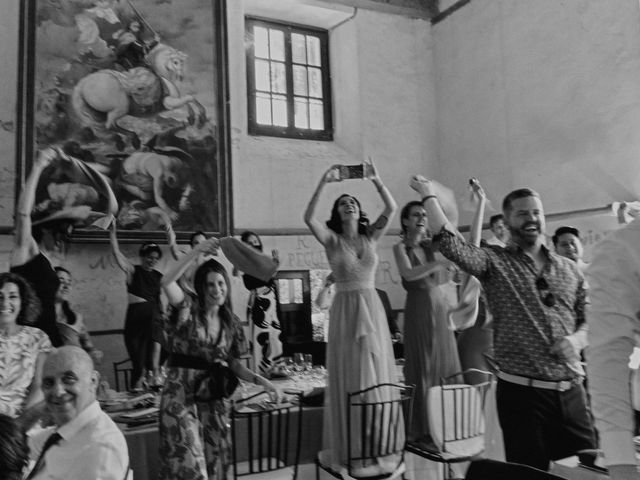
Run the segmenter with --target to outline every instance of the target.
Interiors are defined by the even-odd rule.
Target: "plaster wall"
[[[303,211],[322,173],[335,163],[359,163],[368,155],[373,158],[383,178],[400,204],[414,197],[407,185],[408,174],[435,163],[435,101],[432,81],[431,36],[428,21],[359,9],[354,17],[331,31],[330,40],[335,137],[333,142],[318,142],[248,136],[247,131],[246,79],[244,43],[244,0],[229,0],[228,6],[230,105],[231,110],[233,222],[237,233],[245,229],[267,229],[279,235],[262,236],[266,249],[279,248],[284,269],[326,268],[326,258],[320,244],[308,235],[292,236],[294,232],[304,232]],[[52,260],[55,265],[64,264],[73,272],[76,282],[72,302],[84,315],[90,331],[118,330],[123,327],[126,305],[125,277],[115,264],[107,244],[72,244],[63,255]],[[4,154],[0,159],[0,226],[11,227],[14,207],[15,131],[18,25],[18,0],[4,1],[0,24],[0,58],[5,66],[0,73],[0,148]],[[371,182],[354,182],[329,185],[318,208],[320,214],[328,217],[332,202],[341,193],[347,191],[358,196],[371,217],[376,218],[383,206]],[[381,242],[377,283],[389,292],[394,308],[403,308],[404,296],[395,269],[391,248],[398,238],[389,236]],[[94,335],[94,344],[105,352],[106,361],[99,370],[113,384],[111,362],[127,357],[121,335]],[[247,295],[240,278],[234,278],[232,287],[235,312],[243,318]],[[0,235],[0,268],[8,269],[11,235]],[[136,263],[138,245],[122,245],[123,252]],[[166,250],[159,269],[166,269],[169,256]]]
[[[479,178],[497,210],[504,195],[513,189],[528,186],[542,194],[546,212],[563,212],[603,206],[615,200],[634,200],[640,192],[640,172],[638,160],[640,152],[640,85],[640,10],[637,0],[620,0],[611,2],[536,0],[475,0],[433,27],[437,112],[438,175],[462,196],[471,175]]]

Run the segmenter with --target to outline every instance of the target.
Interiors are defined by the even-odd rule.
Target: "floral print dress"
[[[0,333],[0,413],[13,417],[20,416],[35,373],[36,363],[39,354],[51,351],[52,346],[46,333],[36,327],[20,326],[16,334],[7,336]]]
[[[180,367],[169,367],[167,380],[163,390],[160,411],[160,453],[161,465],[159,478],[169,480],[199,480],[226,479],[231,465],[231,439],[230,416],[231,401],[227,399],[200,401],[195,398],[208,397],[208,382],[199,382],[207,371]],[[187,299],[170,314],[165,322],[165,331],[168,341],[168,348],[171,352],[201,358],[210,363],[217,361],[229,362],[243,355],[247,351],[245,336],[239,320],[235,316],[231,333],[222,329],[216,339],[208,332],[205,323],[199,319],[191,299]]]

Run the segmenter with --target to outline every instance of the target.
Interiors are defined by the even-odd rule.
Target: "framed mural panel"
[[[27,0],[21,3],[21,30],[17,143],[17,182],[20,187],[38,149],[53,147],[100,174],[115,194],[118,204],[115,215],[120,239],[135,241],[163,238],[165,225],[170,222],[180,238],[198,230],[223,235],[231,232],[229,129],[225,0],[75,0],[55,1]],[[106,240],[106,233],[93,227],[95,217],[107,208],[108,197],[61,160],[44,172],[36,193],[36,205],[32,216],[34,223],[52,218],[63,218],[67,212],[89,212],[86,216],[70,215],[76,225],[71,239],[79,241]]]

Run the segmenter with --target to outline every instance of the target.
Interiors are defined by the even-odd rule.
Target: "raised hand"
[[[342,181],[341,177],[340,176],[340,165],[337,164],[332,166],[327,170],[323,176],[323,180],[325,183],[338,182]]]
[[[196,248],[198,248],[201,253],[212,255],[217,255],[220,247],[220,239],[212,237],[197,245]]]
[[[480,183],[477,178],[471,178],[469,181],[471,192],[479,199],[486,199],[486,195]]]
[[[50,147],[39,151],[35,161],[34,166],[38,166],[38,167],[43,169],[50,165],[52,161],[58,157],[58,151]]]
[[[434,195],[433,186],[432,181],[421,175],[415,175],[410,178],[409,186],[423,197],[429,195]]]
[[[365,162],[364,165],[364,169],[365,173],[364,177],[369,179],[375,182],[376,180],[380,180],[380,178],[376,167],[374,164],[373,160],[369,155],[368,159],[369,163]]]

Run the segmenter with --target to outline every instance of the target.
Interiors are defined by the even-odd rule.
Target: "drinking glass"
[[[310,373],[313,369],[313,358],[312,354],[304,354],[304,369],[307,374],[311,374]]]
[[[299,377],[305,369],[304,360],[304,355],[301,353],[294,353],[293,359],[294,363],[294,370],[298,373]]]
[[[282,361],[283,367],[283,371],[286,375],[291,376],[294,372],[294,362],[292,357],[283,357]]]

